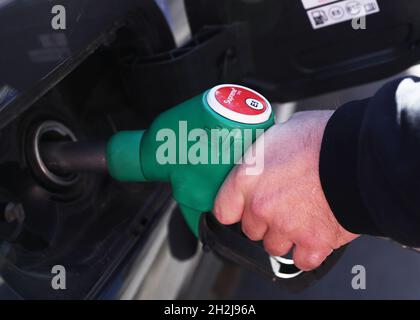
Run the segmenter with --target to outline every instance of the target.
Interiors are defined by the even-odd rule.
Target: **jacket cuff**
[[[350,232],[357,234],[367,234],[377,236],[382,236],[381,232],[376,227],[362,200],[358,182],[358,170],[359,138],[364,115],[370,99],[351,102],[340,107],[333,115],[326,126],[321,147],[319,168],[321,184],[325,195],[331,209],[341,226]]]

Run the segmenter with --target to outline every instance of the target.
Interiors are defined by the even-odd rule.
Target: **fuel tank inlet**
[[[57,144],[74,143],[78,141],[77,137],[72,130],[62,123],[54,120],[48,120],[36,124],[30,128],[27,136],[26,153],[26,157],[30,167],[35,176],[46,186],[52,188],[69,188],[75,185],[79,179],[79,173],[75,173],[74,171],[68,172],[64,170],[56,170],[55,166],[50,166],[49,162],[45,161],[43,152],[51,144]]]

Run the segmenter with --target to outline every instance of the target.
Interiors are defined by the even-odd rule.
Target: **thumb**
[[[235,173],[237,169],[235,168],[229,175],[220,189],[216,198],[213,211],[216,217],[220,223],[227,225],[235,224],[241,221],[244,210],[245,201],[244,196],[237,183],[235,177]]]

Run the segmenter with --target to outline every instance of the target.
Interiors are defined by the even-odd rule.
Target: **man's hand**
[[[215,203],[214,212],[218,220],[224,224],[233,224],[241,221],[243,231],[251,240],[258,241],[263,240],[266,251],[273,256],[282,256],[286,254],[293,248],[293,258],[296,266],[302,270],[307,271],[317,268],[333,251],[358,237],[342,228],[335,218],[326,200],[320,183],[319,172],[319,156],[323,134],[327,123],[332,114],[332,111],[316,111],[295,114],[291,120],[284,124],[275,126],[266,132],[264,139],[264,170],[259,176],[247,175],[247,168],[253,164],[244,164],[236,167],[231,173],[220,190]],[[262,143],[261,139],[256,143]]]

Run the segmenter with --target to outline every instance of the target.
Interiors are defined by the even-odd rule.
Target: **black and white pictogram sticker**
[[[365,16],[366,16],[380,12],[380,9],[377,0],[347,0],[343,1],[331,0],[302,0],[304,8],[307,9],[307,13],[313,28],[318,29]]]

